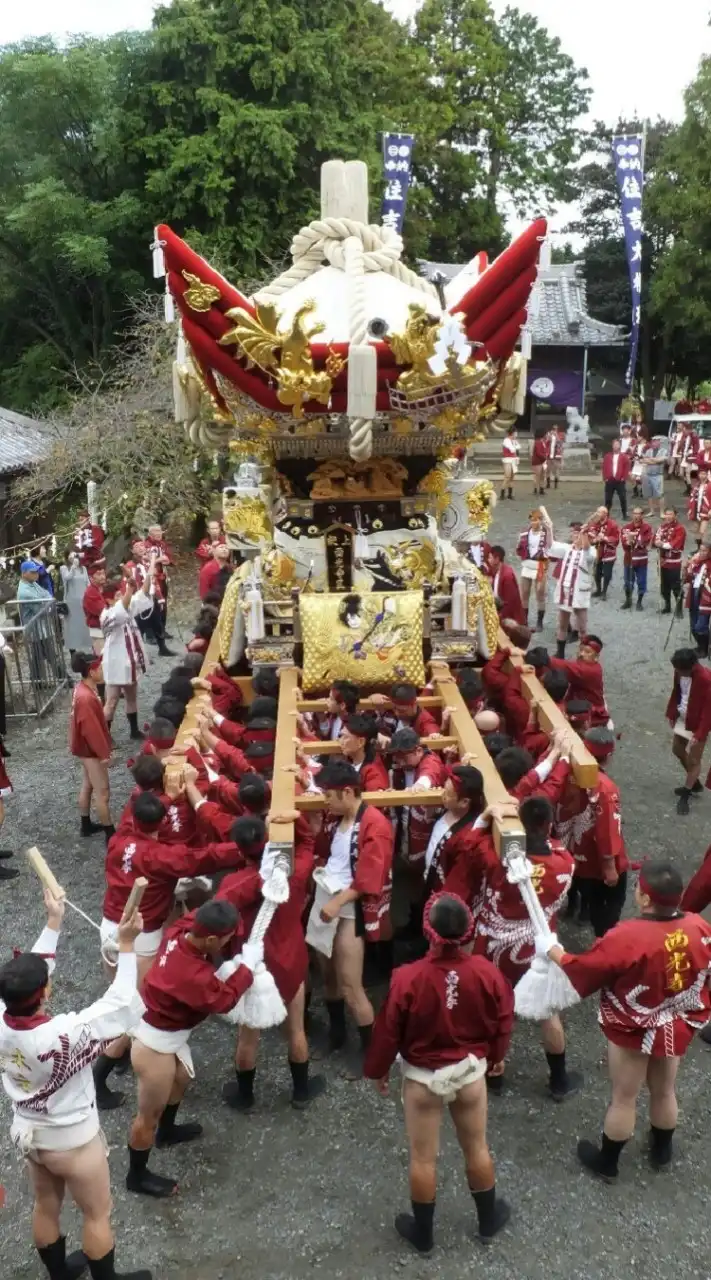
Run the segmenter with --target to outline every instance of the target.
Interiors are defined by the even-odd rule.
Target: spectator
[[[621,442],[618,438],[612,441],[611,450],[604,456],[602,466],[602,475],[604,482],[604,506],[611,512],[613,497],[617,494],[623,518],[627,520],[627,494],[626,483],[630,473],[631,465],[629,453],[621,451]]]
[[[89,577],[86,567],[82,565],[79,553],[71,547],[66,554],[64,563],[60,565],[60,574],[63,586],[63,599],[67,609],[67,614],[64,626],[65,642],[71,655],[78,651],[89,651],[92,646],[90,634],[83,608],[84,594],[89,585]]]

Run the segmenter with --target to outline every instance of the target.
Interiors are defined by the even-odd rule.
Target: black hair
[[[490,547],[490,554],[494,555],[502,561],[504,561],[506,555],[505,548],[497,544]]]
[[[194,692],[191,682],[191,677],[186,675],[182,677],[171,674],[161,687],[161,696],[172,697],[186,705],[192,699]]]
[[[202,600],[202,606],[219,606],[221,602],[221,597],[219,592],[211,590],[206,593]]]
[[[569,699],[566,705],[566,710],[568,717],[577,717],[584,716],[591,711],[591,704],[588,700],[582,699]]]
[[[238,927],[240,917],[237,907],[227,899],[217,899],[213,898],[198,908],[194,916],[194,923],[200,927],[201,936],[215,936],[219,937]]]
[[[264,716],[251,718],[245,727],[245,731],[244,736],[247,741],[250,741],[249,734],[249,730],[272,730],[275,737],[277,724],[276,719]]]
[[[261,817],[254,815],[244,815],[237,818],[231,827],[230,834],[230,839],[241,848],[253,846],[260,843],[266,843],[267,835],[266,826]]]
[[[343,598],[339,606],[338,613],[339,621],[346,625],[349,616],[359,614],[362,598],[359,594],[350,593]]]
[[[667,909],[663,904],[655,903],[655,909],[663,912],[668,909],[670,915],[674,909],[672,899],[681,900],[684,888],[683,878],[672,862],[661,860],[656,860],[643,863],[642,873],[645,881],[654,894],[669,899],[669,905]]]
[[[365,762],[371,763],[375,756],[376,752],[375,740],[378,733],[378,723],[372,712],[354,712],[347,717],[346,727],[354,736],[365,739],[364,756]]]
[[[259,774],[251,772],[243,775],[238,786],[238,796],[240,801],[248,810],[261,813],[266,805],[267,797],[267,786],[263,777]]]
[[[591,633],[589,633],[580,639],[580,643],[585,644],[592,642],[598,645],[601,649],[604,647],[601,638]]]
[[[526,652],[525,659],[526,664],[539,668],[548,666],[550,662],[548,650],[543,646],[534,646]]]
[[[561,703],[565,699],[569,686],[569,682],[567,677],[563,671],[558,669],[550,669],[545,672],[541,681],[543,688],[550,698],[557,704]]]
[[[410,752],[416,750],[421,744],[421,739],[414,729],[407,727],[396,730],[392,736],[390,743],[390,750],[394,752]]]
[[[497,730],[483,735],[483,740],[487,750],[492,759],[496,760],[501,752],[508,749],[512,746],[512,740],[510,736]]]
[[[204,660],[203,655],[191,654],[186,654],[185,657],[198,658],[197,671],[193,665],[182,662],[171,670],[168,679],[169,681],[176,680],[185,680],[192,681],[197,675]]]
[[[247,744],[244,754],[247,758],[254,759],[261,759],[269,755],[273,755],[274,750],[274,746],[273,742],[254,741]]]
[[[196,625],[206,623],[211,625],[217,622],[220,610],[219,605],[207,604],[204,601],[196,620]]]
[[[278,699],[279,693],[279,679],[277,673],[273,670],[266,668],[260,668],[254,674],[252,678],[252,688],[255,694],[274,698]]]
[[[195,638],[204,639],[210,639],[214,631],[215,622],[205,620],[197,622],[193,634]]]
[[[49,968],[46,960],[41,956],[33,952],[27,952],[15,957],[4,964],[0,969],[0,998],[10,1015],[17,1014],[30,1017],[40,1006],[44,992],[49,980]]]
[[[418,695],[418,691],[415,685],[408,683],[400,683],[394,685],[392,689],[391,696],[393,702],[404,704],[409,704],[416,701]]]
[[[602,726],[592,726],[584,733],[583,737],[584,741],[603,746],[614,746],[615,740],[615,736],[612,731]]]
[[[134,796],[130,802],[133,816],[140,824],[147,826],[158,826],[165,817],[166,813],[166,807],[157,796],[150,792],[142,792],[138,796]]]
[[[679,648],[672,654],[671,661],[673,668],[681,674],[686,673],[690,673],[698,663],[698,656],[694,649],[688,648]]]
[[[526,835],[526,852],[533,855],[548,852],[549,847],[548,840],[554,818],[554,808],[548,799],[541,795],[535,795],[523,801],[519,809],[519,816]]]
[[[154,718],[150,724],[148,732],[150,738],[156,741],[160,740],[175,739],[177,729],[181,721],[176,722],[165,714]]]
[[[83,678],[87,676],[90,670],[96,663],[97,655],[93,653],[75,651],[71,658],[71,670]]]
[[[203,655],[187,652],[182,655],[180,663],[175,669],[175,671],[184,671],[194,677],[200,674],[204,660]]]
[[[443,939],[457,939],[462,937],[467,931],[469,923],[468,913],[463,902],[448,895],[442,895],[432,906],[429,917],[430,924],[435,932]]]
[[[458,680],[458,686],[461,694],[465,701],[469,700],[473,700],[481,695],[483,690],[483,683],[480,674],[476,671],[470,668],[465,668],[461,673]]]
[[[484,797],[484,783],[483,776],[477,768],[467,765],[455,765],[452,770],[458,780],[457,792],[460,798],[467,799],[472,807],[476,804],[480,805]]]
[[[359,686],[352,682],[347,680],[336,680],[331,683],[330,690],[334,695],[337,701],[344,706],[349,714],[356,710],[360,697],[360,690]]]
[[[676,516],[678,513],[678,509],[674,506],[667,504],[662,508],[662,513],[667,512],[672,512]]]
[[[150,791],[163,786],[165,765],[156,755],[149,753],[144,753],[137,758],[131,770],[135,783],[145,791]]]
[[[347,759],[338,757],[329,760],[319,774],[319,786],[322,791],[341,791],[347,788],[351,789],[360,796],[362,789],[359,773]]]
[[[512,746],[500,752],[496,758],[496,764],[497,770],[507,790],[511,790],[534,766],[534,760],[532,754],[524,748]]]
[[[154,723],[169,724],[172,729],[178,729],[182,723],[185,713],[185,704],[173,697],[162,696],[153,704]],[[171,736],[167,732],[163,734],[158,733],[154,736]]]
[[[266,696],[259,696],[254,698],[253,702],[247,707],[246,716],[247,723],[257,718],[269,718],[276,721],[278,707],[278,703],[276,697]]]

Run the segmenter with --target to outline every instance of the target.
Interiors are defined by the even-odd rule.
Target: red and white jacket
[[[413,868],[423,863],[432,828],[442,812],[441,808],[435,805],[422,806],[412,805],[399,807],[393,811],[396,830],[396,851],[404,863]],[[390,784],[392,789],[400,791],[413,787],[419,790],[429,790],[442,787],[446,779],[446,767],[437,753],[426,750],[417,768],[411,771],[394,766],[390,772]],[[412,780],[408,783],[407,773],[412,773]]]
[[[700,560],[695,556],[690,559],[686,567],[684,577],[686,589],[685,604],[688,609],[692,607],[694,591],[698,591],[698,613],[702,615],[711,615],[711,561],[705,558]]]
[[[637,525],[632,521],[622,527],[621,534],[621,541],[623,549],[624,564],[640,567],[648,564],[649,552],[654,536],[654,531],[651,525],[644,521]]]
[[[711,672],[699,662],[694,666],[690,679],[691,681],[684,723],[684,727],[691,732],[697,741],[705,741],[711,731]],[[673,727],[679,718],[682,695],[681,676],[675,671],[673,689],[666,710],[666,718]]]
[[[356,928],[359,935],[364,937],[366,942],[378,942],[391,937],[390,908],[392,893],[392,869],[394,842],[393,828],[389,818],[381,811],[364,803],[359,808],[351,833],[351,857],[352,887],[361,895],[356,903]],[[325,866],[330,856],[333,837],[341,819],[326,813],[321,830],[316,838],[315,855],[318,866]]]
[[[686,540],[686,531],[680,521],[675,521],[661,525],[654,535],[654,546],[659,550],[661,567],[669,569],[681,567],[682,555]]]
[[[79,555],[80,562],[89,572],[93,568],[97,568],[105,565],[106,559],[103,550],[105,535],[100,526],[93,524],[85,524],[78,527],[73,533],[73,544]]]
[[[530,527],[520,533],[516,548],[516,553],[522,561],[533,561],[547,563],[548,559],[548,549],[552,541],[552,532],[550,526],[541,525],[538,530],[534,530]]]
[[[679,912],[673,919],[647,915],[619,923],[598,940],[589,951],[576,955],[565,954],[562,963],[564,971],[579,995],[584,997],[600,990],[599,1024],[608,1040],[626,1049],[661,1058],[683,1056],[696,1032],[708,1022],[711,1009],[709,982],[711,971],[711,927],[702,917],[689,912]]]
[[[504,462],[518,461],[520,449],[520,445],[518,440],[505,436],[502,442],[502,458]]]
[[[617,551],[620,540],[620,528],[614,520],[609,519],[588,524],[588,536],[591,544],[596,546],[598,560],[604,563],[615,562]]]
[[[689,520],[700,521],[708,519],[711,514],[711,480],[703,483],[696,483],[693,487],[688,503],[687,511]]]

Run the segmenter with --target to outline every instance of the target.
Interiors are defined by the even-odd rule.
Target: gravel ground
[[[153,1155],[154,1168],[180,1178],[180,1198],[159,1205],[126,1195],[123,1185],[132,1085],[129,1077],[129,1105],[107,1117],[120,1268],[151,1266],[156,1280],[222,1280],[254,1272],[266,1279],[387,1280],[400,1269],[414,1279],[460,1280],[486,1268],[487,1280],[605,1280],[614,1275],[659,1280],[680,1268],[687,1279],[711,1277],[706,1190],[711,1172],[706,1123],[708,1052],[700,1042],[692,1047],[682,1070],[680,1136],[674,1174],[654,1175],[644,1161],[645,1114],[625,1155],[618,1189],[591,1182],[577,1167],[574,1151],[577,1136],[598,1134],[607,1096],[606,1074],[594,1003],[588,1002],[568,1016],[570,1062],[585,1069],[585,1088],[579,1097],[558,1108],[544,1096],[545,1068],[535,1029],[521,1025],[512,1046],[505,1094],[491,1103],[490,1130],[500,1188],[513,1203],[516,1218],[485,1255],[471,1237],[474,1216],[451,1126],[444,1124],[437,1220],[437,1252],[424,1261],[401,1248],[392,1229],[393,1215],[407,1205],[406,1154],[399,1100],[382,1100],[364,1084],[346,1083],[336,1061],[325,1064],[329,1090],[308,1114],[296,1114],[288,1107],[288,1070],[278,1032],[265,1037],[258,1075],[259,1105],[247,1119],[227,1111],[220,1101],[219,1085],[231,1071],[231,1033],[220,1023],[205,1024],[192,1039],[198,1077],[183,1110],[206,1127],[202,1141],[185,1149]],[[663,652],[669,620],[659,616],[655,571],[645,613],[622,613],[621,567],[618,562],[609,602],[593,604],[592,629],[604,637],[607,698],[622,736],[611,771],[622,786],[624,832],[631,856],[664,855],[675,858],[689,875],[709,841],[702,828],[711,808],[711,798],[700,799],[687,819],[676,818],[672,788],[679,783],[663,714],[670,683],[669,654],[684,638],[685,624],[677,621],[669,648]],[[102,915],[102,840],[79,841],[74,805],[78,774],[66,753],[66,705],[37,727],[10,728],[10,768],[15,788],[2,843],[19,848],[37,842],[73,899],[97,919]],[[41,1273],[29,1241],[30,1196],[7,1139],[9,1110],[3,1099],[0,1147],[7,1202],[0,1214],[0,1278],[30,1280]],[[102,988],[94,930],[68,911],[56,984],[55,1006],[78,1008]],[[33,940],[42,921],[36,882],[25,868],[17,881],[0,886],[1,953]],[[503,541],[511,553],[530,504],[529,493],[499,505],[490,536]],[[570,519],[586,517],[600,499],[597,485],[568,499],[565,490],[550,497],[549,508],[562,535]],[[117,717],[117,757],[111,773],[116,812],[129,791],[127,727]],[[156,660],[141,692],[141,706],[147,711],[169,663]],[[589,935],[578,928],[563,931],[573,947],[589,945]],[[317,1050],[324,1027],[317,1003],[313,1040]],[[547,614],[545,639],[553,645],[553,609]],[[66,1212],[72,1243],[78,1238],[76,1216]]]

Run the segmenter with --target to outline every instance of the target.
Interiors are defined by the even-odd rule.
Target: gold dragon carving
[[[219,341],[222,346],[236,345],[248,368],[256,367],[275,378],[279,402],[290,407],[295,418],[304,417],[304,402],[315,400],[326,407],[330,399],[333,378],[327,370],[318,371],[314,369],[310,343],[313,336],[324,329],[323,323],[317,322],[307,327],[305,320],[315,309],[314,301],[305,301],[295,313],[291,327],[287,332],[279,330],[279,315],[274,304],[257,304],[254,316],[241,307],[232,308],[225,314],[235,325]],[[342,366],[336,353],[329,353],[329,369],[335,374]]]

